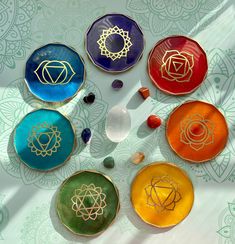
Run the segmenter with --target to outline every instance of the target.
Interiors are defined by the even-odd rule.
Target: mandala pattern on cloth
[[[166,120],[171,111],[180,104],[188,100],[204,100],[216,106],[222,113],[225,117],[229,128],[229,140],[225,149],[218,157],[205,164],[190,164],[190,166],[196,176],[206,181],[214,181],[220,183],[227,181],[235,182],[235,164],[233,163],[235,156],[235,148],[234,144],[235,134],[235,126],[234,122],[235,110],[235,60],[235,51],[231,50],[226,51],[218,49],[213,49],[208,53],[209,67],[207,78],[203,84],[192,94],[186,97],[174,97],[168,96],[157,90],[154,103],[156,108],[152,111],[157,114],[162,118]],[[159,136],[158,141],[160,149],[164,154],[166,159],[174,157],[177,163],[181,161],[170,149],[164,138],[164,126],[161,126],[162,136]]]
[[[184,0],[180,1],[176,0],[127,0],[127,8],[132,14],[140,25],[142,27],[147,30],[151,31],[152,35],[157,36],[165,36],[177,34],[187,34],[194,29],[198,31],[204,28],[207,24],[211,23],[213,19],[216,19],[218,10],[222,9],[223,5],[225,4],[223,0]]]
[[[3,237],[2,230],[4,233],[4,228],[5,228],[9,220],[9,214],[8,210],[4,204],[4,200],[5,196],[1,194],[0,195],[0,241],[3,240],[4,240],[4,235]]]
[[[233,203],[228,203],[228,205],[226,209],[224,209],[220,215],[219,220],[219,229],[217,232],[219,236],[219,243],[222,244],[234,244],[235,242],[235,201],[231,202]]]
[[[33,184],[40,188],[53,189],[57,187],[62,181],[80,168],[83,157],[90,155],[91,150],[98,152],[100,147],[105,143],[103,137],[96,138],[96,143],[88,147],[83,143],[80,135],[83,129],[88,127],[95,131],[99,135],[103,133],[102,127],[100,127],[100,124],[104,119],[107,112],[108,104],[102,100],[101,92],[92,81],[87,81],[82,91],[72,100],[68,103],[58,108],[61,113],[67,115],[70,119],[76,130],[77,142],[77,146],[71,159],[63,166],[55,171],[44,173],[29,169],[28,167],[21,163],[14,150],[12,141],[13,137],[13,130],[24,116],[35,108],[47,107],[29,93],[21,78],[10,83],[8,87],[6,87],[0,95],[0,126],[2,130],[0,137],[0,163],[5,171],[12,176],[21,179],[26,184]],[[86,105],[81,98],[84,92],[87,93],[88,91],[96,94],[96,98],[95,103],[91,106]]]
[[[33,18],[41,8],[39,1],[33,0],[23,0],[19,1],[15,0],[1,0],[0,5],[0,67],[0,72],[2,72],[5,66],[11,68],[15,68],[15,59],[24,59],[26,55],[26,50],[30,48],[31,38],[31,23]]]

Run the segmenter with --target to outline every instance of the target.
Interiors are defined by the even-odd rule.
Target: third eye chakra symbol
[[[117,59],[119,59],[123,57],[127,57],[127,55],[129,51],[131,46],[133,45],[129,36],[129,32],[122,29],[116,26],[113,27],[105,30],[104,29],[99,39],[97,42],[101,51],[101,55],[103,55],[107,57],[107,58],[111,58],[113,61]]]
[[[181,196],[178,190],[178,188],[174,181],[172,181],[168,176],[165,176],[161,177],[153,177],[149,186],[145,187],[145,191],[147,196],[147,204],[151,206],[155,207],[156,211],[170,210],[172,211],[175,209],[176,203],[180,201],[182,197]]]
[[[162,77],[170,81],[183,82],[189,82],[193,72],[192,68],[194,67],[194,57],[192,54],[185,52],[184,51],[180,52],[176,50],[168,50],[170,51],[166,51],[162,59],[163,63],[161,67],[161,71]]]
[[[39,64],[37,68],[34,72],[36,75],[38,79],[42,84],[51,85],[64,85],[70,82],[70,81],[76,73],[74,71],[71,65],[66,61],[51,60],[51,61],[48,60],[44,60]]]
[[[98,216],[103,214],[103,209],[107,206],[106,201],[106,196],[102,191],[101,187],[97,187],[93,184],[87,185],[83,184],[80,188],[75,190],[75,194],[74,195],[71,199],[72,203],[73,203],[72,208],[76,213],[77,218],[78,217],[82,217],[84,221],[86,221],[90,219],[95,221]]]
[[[38,156],[43,156],[41,157],[50,156],[56,152],[61,145],[60,144],[61,140],[62,140],[60,136],[61,132],[59,132],[57,127],[55,126],[50,126],[45,122],[43,123],[33,127],[28,139],[28,147],[32,150],[30,151],[34,153]]]

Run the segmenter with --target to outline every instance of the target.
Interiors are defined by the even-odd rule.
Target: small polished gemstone
[[[89,128],[85,128],[82,132],[81,135],[83,142],[86,144],[90,141],[91,137],[91,130]]]
[[[149,89],[146,87],[141,87],[138,91],[140,95],[141,95],[143,99],[147,99],[150,95]]]
[[[117,90],[122,88],[123,86],[123,82],[121,80],[115,79],[112,83],[112,88],[116,89]]]
[[[150,115],[147,120],[147,124],[150,128],[154,129],[160,126],[161,124],[161,120],[158,116],[154,115]]]
[[[95,94],[91,92],[88,94],[88,95],[83,98],[83,100],[85,103],[92,104],[94,102],[95,98]]]
[[[103,163],[104,167],[109,168],[113,168],[115,164],[114,158],[110,156],[108,157],[106,157],[103,161]]]
[[[105,129],[107,137],[112,141],[118,143],[124,140],[128,135],[131,128],[131,118],[129,113],[127,109],[121,106],[114,106],[108,113],[106,119]]]
[[[144,153],[140,152],[136,152],[131,158],[132,163],[137,164],[141,163],[144,159],[145,157]]]

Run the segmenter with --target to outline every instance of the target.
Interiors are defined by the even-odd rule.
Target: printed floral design
[[[81,218],[85,221],[89,220],[96,220],[98,216],[99,215],[103,215],[103,211],[106,206],[107,206],[106,201],[106,196],[102,191],[101,187],[97,187],[93,184],[87,185],[82,184],[81,188],[75,190],[75,195],[71,198],[72,204],[73,202],[72,208],[76,213],[77,218],[78,217],[83,217]]]
[[[166,95],[157,90],[156,95],[156,100],[153,102],[156,108],[152,111],[157,114],[162,118],[166,119],[171,111],[180,104],[189,100],[203,100],[213,104],[220,110],[225,117],[228,124],[229,132],[229,140],[226,147],[222,153],[214,159],[205,164],[190,164],[190,166],[196,176],[207,181],[215,181],[220,183],[226,181],[235,181],[235,165],[231,163],[235,156],[235,149],[233,141],[235,137],[235,126],[234,122],[235,110],[235,81],[234,71],[235,73],[234,65],[235,51],[231,50],[223,51],[219,49],[213,49],[208,54],[209,67],[207,77],[201,86],[193,93],[185,97],[174,97]],[[175,156],[163,139],[164,135],[164,131],[163,131],[162,137],[159,137],[160,150],[164,152],[165,158],[175,158],[176,162],[180,162],[182,160]],[[208,127],[212,129],[212,124]],[[164,129],[162,125],[162,130]]]
[[[222,8],[225,3],[221,0],[206,1],[202,0],[190,0],[192,1],[184,0],[180,1],[176,0],[127,0],[127,8],[134,16],[140,25],[147,30],[150,30],[153,35],[158,36],[165,36],[175,34],[187,34],[193,30],[199,31],[203,27],[207,24],[206,19],[201,25],[200,22],[207,14],[207,17],[216,18],[217,16],[217,10]],[[210,18],[210,23],[212,20]]]
[[[4,240],[2,233],[2,232],[6,226],[9,220],[9,214],[8,210],[4,204],[3,205],[3,201],[5,196],[1,194],[0,195],[0,241],[3,240]]]
[[[18,79],[10,83],[0,96],[0,123],[1,127],[0,144],[0,163],[5,171],[14,177],[19,178],[26,184],[33,184],[39,187],[50,189],[54,189],[66,178],[79,169],[84,157],[90,156],[89,150],[94,150],[98,152],[97,145],[102,145],[103,138],[97,138],[96,140],[98,144],[91,145],[91,148],[85,146],[80,136],[83,129],[88,127],[100,134],[104,131],[100,130],[99,125],[103,120],[107,111],[108,105],[102,98],[100,91],[94,83],[90,81],[86,82],[83,89],[75,98],[68,103],[58,108],[57,108],[61,113],[66,115],[70,118],[72,123],[75,128],[77,140],[77,146],[71,159],[64,165],[55,171],[44,173],[30,169],[22,163],[16,154],[13,145],[13,130],[15,127],[24,116],[35,108],[47,107],[48,105],[44,104],[32,96],[27,89],[22,79]],[[89,91],[92,92],[97,96],[95,102],[91,107],[82,102],[81,96]]]
[[[217,232],[219,235],[219,243],[230,244],[231,244],[235,243],[235,231],[234,233],[235,227],[235,204],[233,201],[232,203],[228,203],[228,207],[221,213],[219,220],[219,228],[220,228]]]
[[[2,72],[5,66],[11,68],[15,68],[15,59],[24,59],[26,55],[26,50],[30,48],[31,38],[31,23],[33,18],[41,8],[39,1],[33,0],[23,0],[19,1],[11,0],[2,0],[0,3],[0,57],[0,72]]]
[[[166,51],[163,57],[162,61],[163,63],[161,67],[161,71],[162,77],[170,81],[185,82],[189,82],[193,72],[192,69],[194,65],[194,59],[193,55],[185,52],[180,52],[176,50],[169,50],[171,51]]]
[[[198,151],[203,148],[207,145],[212,144],[214,141],[214,136],[213,132],[214,130],[214,126],[212,122],[208,120],[205,120],[200,114],[196,114],[187,119],[183,120],[181,123],[181,129],[180,140],[187,145],[190,145],[191,148],[197,151]]]

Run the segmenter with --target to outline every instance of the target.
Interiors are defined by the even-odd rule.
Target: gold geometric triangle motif
[[[173,61],[174,68],[177,73],[183,65],[183,63],[179,62]]]
[[[65,69],[62,65],[62,67],[58,66],[46,66],[45,69],[50,79],[51,83],[56,84],[62,75],[64,73]],[[58,72],[54,72],[55,68],[57,70],[55,71],[60,71]],[[54,74],[56,73],[57,75]],[[66,77],[65,78],[66,80]]]

